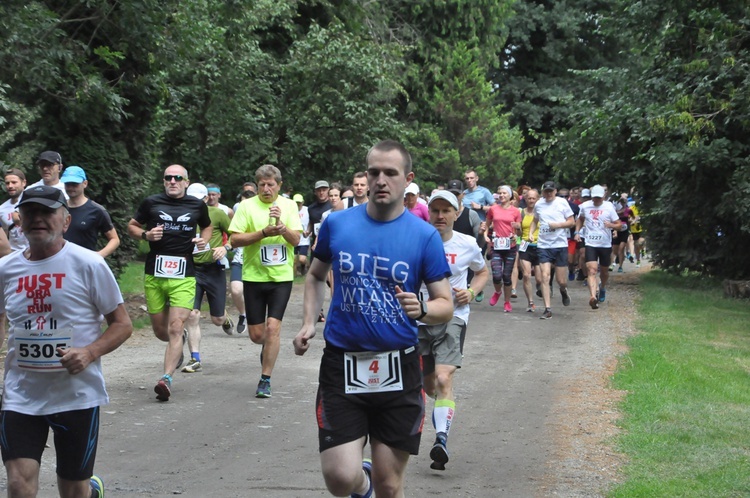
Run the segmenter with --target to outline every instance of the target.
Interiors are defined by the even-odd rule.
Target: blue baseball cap
[[[79,184],[87,180],[87,177],[84,170],[78,166],[68,166],[64,171],[62,176],[60,180],[63,183],[77,183]]]

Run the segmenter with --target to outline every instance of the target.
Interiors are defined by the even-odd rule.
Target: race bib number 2
[[[344,358],[345,382],[345,393],[350,394],[360,394],[403,390],[403,384],[400,354],[397,350],[386,352],[356,352],[345,353]]]
[[[72,346],[73,328],[67,328],[52,330],[20,330],[16,328],[14,332],[16,352],[16,363],[19,368],[41,372],[60,372],[65,370],[60,361],[61,355],[57,352],[58,348],[66,349]]]
[[[260,253],[261,263],[264,266],[276,266],[288,263],[288,254],[286,245],[282,244],[270,244],[261,247]]]

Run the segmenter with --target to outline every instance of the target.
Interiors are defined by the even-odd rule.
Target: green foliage
[[[750,46],[750,8],[741,4],[706,8],[699,2],[674,2],[632,5],[624,1],[609,24],[625,38],[636,41],[627,65],[607,71],[595,71],[587,74],[591,83],[609,91],[605,99],[587,98],[575,110],[573,127],[558,132],[553,153],[558,171],[576,171],[589,182],[606,181],[616,190],[636,189],[640,197],[648,244],[657,265],[679,273],[686,269],[735,278],[750,277],[750,255],[745,249],[750,242],[750,173],[747,138],[750,121],[750,67],[747,63]]]

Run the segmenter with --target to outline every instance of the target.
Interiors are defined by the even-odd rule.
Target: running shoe
[[[222,325],[222,328],[224,332],[228,335],[232,335],[232,329],[234,328],[234,324],[232,320],[229,316],[230,315],[226,315],[226,317],[225,321]]]
[[[536,293],[537,297],[542,297],[542,293],[540,284],[537,284],[536,287]]]
[[[563,306],[569,306],[570,304],[570,299],[567,290],[567,288],[560,288],[560,292]]]
[[[430,468],[436,470],[445,470],[445,465],[449,460],[449,455],[447,449],[447,437],[444,432],[437,433],[435,442],[430,452],[430,457],[432,461]]]
[[[533,302],[529,302],[528,305],[526,312],[532,313],[536,311],[536,308],[534,303]]]
[[[540,319],[550,319],[552,316],[551,309],[547,308],[540,317]]]
[[[92,490],[96,491],[96,498],[104,498],[105,492],[103,482],[98,476],[95,475],[90,478],[90,486]]]
[[[628,255],[628,258],[627,258],[630,262],[631,264],[634,263],[634,257],[632,255]]]
[[[187,373],[191,373],[200,372],[202,369],[201,362],[195,359],[196,358],[191,358],[188,362],[182,369],[181,371]]]
[[[568,279],[569,281],[573,281],[575,278],[575,272],[570,270],[569,269],[568,275]]]
[[[592,309],[596,310],[597,308],[598,310],[598,300],[596,297],[592,297],[591,299],[590,297],[589,303]]]
[[[504,305],[504,312],[506,313],[510,313],[512,310],[512,306],[510,302],[505,302]]]
[[[641,264],[639,260],[636,264],[636,268],[638,269],[641,268]]]
[[[491,306],[495,306],[497,303],[500,297],[500,293],[496,292],[494,292],[489,301],[489,305]]]
[[[156,398],[160,401],[168,401],[171,395],[171,383],[172,381],[170,375],[164,375],[157,383],[153,390],[157,394]]]
[[[517,292],[515,288],[514,287],[511,291],[511,298],[514,299],[518,298],[518,296]]]
[[[599,294],[599,302],[601,303],[605,302],[606,296],[606,291],[604,288],[600,287]]]
[[[609,272],[613,272],[615,268],[615,265],[613,264],[609,266],[608,270]]]
[[[619,273],[623,273],[624,271],[622,266],[619,266],[617,272]]]
[[[579,281],[585,281],[586,279],[586,275],[583,274],[585,273],[579,270],[577,273],[576,280]]]
[[[354,493],[350,495],[350,498],[372,498],[374,495],[374,487],[371,476],[372,472],[372,462],[369,458],[363,459],[362,467],[364,471],[367,475],[369,486],[367,492],[361,495]]]
[[[243,334],[246,329],[246,319],[245,315],[239,315],[239,316],[236,328],[236,333],[241,335],[242,334]]]
[[[269,398],[272,396],[271,391],[270,379],[261,379],[258,384],[255,396],[257,398]]]
[[[484,294],[483,291],[480,291],[475,297],[475,301],[478,303],[482,302],[484,298]]]

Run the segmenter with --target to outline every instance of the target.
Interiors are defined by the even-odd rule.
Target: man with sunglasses
[[[184,325],[193,308],[196,286],[193,253],[204,251],[212,234],[212,227],[207,205],[200,199],[185,194],[189,183],[187,170],[182,165],[171,165],[164,172],[164,193],[153,195],[143,201],[128,224],[128,233],[134,239],[148,241],[150,248],[145,265],[145,292],[148,310],[155,336],[167,344],[164,362],[164,373],[154,388],[159,401],[168,401],[171,395],[172,375],[183,363]],[[200,237],[194,236],[200,226]]]

